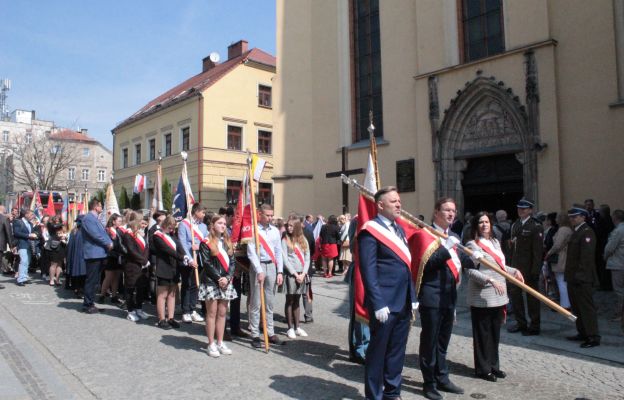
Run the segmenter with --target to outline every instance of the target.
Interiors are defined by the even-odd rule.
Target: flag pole
[[[160,206],[160,201],[159,201],[162,196],[162,178],[161,176],[162,172],[161,165],[162,157],[160,149],[158,152],[158,161],[156,175],[156,182],[153,195],[154,197],[152,200],[152,206],[150,209],[150,219],[153,219],[153,214],[157,211],[159,204]],[[153,205],[156,204],[156,206]]]
[[[483,265],[504,277],[513,284],[539,300],[554,310],[558,312],[572,321],[576,321],[577,317],[569,311],[559,305],[537,291],[516,278],[493,263],[484,258],[478,261]],[[441,239],[446,239],[449,237],[442,232],[438,231],[431,226],[422,221],[408,212],[402,209],[401,216],[405,221],[416,227],[426,229],[430,233]],[[350,185],[359,190],[362,195],[367,197],[373,199],[374,194],[355,180],[350,178],[343,174],[341,177],[344,183]],[[458,243],[457,248],[461,250],[469,256],[473,256],[474,251]],[[419,269],[416,285],[416,290],[419,290],[424,267]]]
[[[250,211],[252,222],[252,227],[254,239],[255,249],[258,259],[260,256],[260,245],[258,237],[257,214],[253,184],[252,157],[251,152],[247,149],[248,156],[247,160],[250,197]],[[265,352],[269,353],[269,342],[267,328],[265,305],[264,286],[264,281],[260,283],[261,316],[262,322],[265,348]]]
[[[194,269],[195,280],[197,288],[199,288],[199,280],[197,258],[197,252],[193,247],[195,244],[194,229],[191,214],[192,207],[191,207],[189,195],[188,191],[186,187],[186,182],[188,182],[187,169],[187,162],[188,154],[184,150],[181,154],[184,163],[183,166],[183,182],[185,186],[185,190],[187,209],[187,218],[191,231],[191,241],[192,245],[191,247],[193,258],[194,263],[195,261],[196,266]]]
[[[382,186],[380,181],[378,164],[377,149],[376,139],[374,134],[375,128],[373,124],[373,113],[371,109],[369,112],[369,118],[370,124],[367,129],[369,133],[369,137],[371,149],[371,154],[373,162],[377,187],[378,189]]]

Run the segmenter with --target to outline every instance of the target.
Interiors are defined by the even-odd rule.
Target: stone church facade
[[[275,190],[277,215],[291,212],[340,213],[343,207],[355,213],[357,196],[352,190],[347,200],[342,194],[340,182],[330,173],[348,169],[355,179],[363,180],[357,168],[365,168],[369,149],[364,118],[366,107],[373,109],[382,185],[399,185],[405,209],[428,217],[437,196],[456,197],[460,211],[508,209],[513,216],[515,203],[522,195],[534,200],[542,211],[560,211],[589,197],[617,208],[624,207],[624,134],[624,28],[624,0],[577,1],[433,0],[381,2],[372,0],[347,0],[314,2],[277,0],[277,74],[274,85],[278,105],[274,108],[274,124],[284,141],[275,161]],[[403,169],[406,162],[413,169]]]

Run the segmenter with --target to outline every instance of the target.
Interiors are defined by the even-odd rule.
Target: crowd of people
[[[312,276],[317,272],[327,279],[343,273],[350,285],[349,359],[365,365],[365,391],[368,399],[395,398],[400,397],[401,377],[410,322],[417,310],[421,320],[419,359],[425,398],[442,399],[440,392],[463,393],[450,379],[446,357],[454,323],[458,285],[465,279],[473,332],[475,376],[493,382],[507,377],[499,362],[500,329],[510,314],[516,322],[506,329],[527,336],[540,335],[540,302],[504,280],[503,276],[484,264],[494,265],[535,290],[543,292],[578,317],[576,322],[577,334],[566,339],[579,342],[582,349],[600,346],[596,309],[592,295],[595,286],[615,292],[611,322],[622,321],[624,306],[624,211],[603,205],[596,212],[592,199],[559,213],[534,213],[535,203],[525,198],[517,203],[518,219],[512,223],[502,209],[493,214],[483,211],[459,220],[454,199],[445,197],[436,201],[431,221],[432,229],[444,234],[439,246],[424,256],[422,279],[418,288],[409,272],[411,257],[405,230],[397,223],[401,210],[400,196],[394,187],[384,188],[375,193],[378,214],[357,232],[358,216],[307,216],[292,215],[274,220],[274,210],[268,203],[258,207],[258,234],[243,248],[232,242],[233,209],[224,207],[214,214],[198,203],[193,204],[189,218],[178,221],[163,211],[153,212],[149,217],[132,210],[110,215],[105,226],[100,222],[102,203],[92,198],[88,213],[78,216],[70,232],[58,216],[38,218],[28,209],[6,211],[0,205],[0,248],[3,252],[0,268],[21,287],[31,282],[31,272],[40,271],[41,277],[52,287],[63,285],[82,301],[82,310],[89,315],[105,311],[96,305],[108,302],[125,310],[127,320],[135,322],[151,317],[142,307],[147,301],[156,305],[157,326],[163,330],[181,327],[173,311],[180,305],[183,323],[205,323],[208,355],[215,358],[233,353],[225,342],[230,336],[249,337],[254,348],[285,343],[274,330],[274,306],[277,293],[285,293],[284,313],[288,339],[309,336],[300,324],[313,322]],[[353,251],[359,258],[365,305],[370,317],[368,324],[355,319]],[[240,325],[241,295],[247,295],[248,333]],[[266,326],[261,326],[261,297],[264,297]],[[470,256],[459,248],[461,243],[470,250]],[[300,302],[305,310],[301,317]]]

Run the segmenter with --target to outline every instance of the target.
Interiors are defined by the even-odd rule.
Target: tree
[[[92,197],[92,198],[96,198],[103,206],[105,205],[106,195],[107,188],[109,184],[107,183],[102,189],[98,189]]]
[[[136,211],[137,209],[138,211],[141,207],[140,200],[140,195],[137,193],[133,193],[133,195],[130,201],[130,208]]]
[[[126,209],[130,207],[130,201],[126,188],[122,186],[119,197],[118,202],[118,203],[120,210]]]
[[[162,184],[162,189],[163,205],[166,210],[170,211],[172,208],[173,199],[173,195],[171,189],[171,187],[167,179],[165,178]]]
[[[55,188],[55,182],[61,173],[67,170],[69,166],[77,164],[78,152],[75,145],[72,141],[55,139],[53,134],[28,132],[24,135],[15,135],[12,140],[0,146],[5,154],[11,154],[13,159],[12,166],[6,170],[9,177],[17,186],[24,186],[32,190],[51,190]]]

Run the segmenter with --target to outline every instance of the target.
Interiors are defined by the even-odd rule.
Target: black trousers
[[[136,309],[141,309],[144,301],[148,299],[149,291],[149,286],[150,282],[146,270],[141,270],[138,276],[134,282],[133,281],[131,287],[129,283],[126,287],[127,310],[130,312]]]
[[[499,355],[500,329],[504,319],[504,310],[505,306],[480,308],[481,307],[471,307],[471,316],[473,335],[473,342],[475,373],[478,375],[485,375],[495,370],[499,371]]]
[[[95,259],[85,260],[87,273],[84,288],[83,307],[86,308],[90,307],[94,305],[94,298],[96,290],[100,280],[100,275],[105,266],[106,260],[105,258],[101,259]]]
[[[449,381],[449,371],[446,357],[448,345],[450,341],[454,319],[454,308],[434,308],[420,306],[419,313],[421,317],[421,330],[419,350],[419,361],[424,383],[427,388],[435,387],[439,384],[447,384]]]
[[[578,333],[582,336],[591,339],[600,339],[598,331],[597,314],[593,299],[593,289],[591,284],[587,283],[568,283],[568,291],[572,312],[577,316],[576,325]]]
[[[530,323],[526,320],[526,314],[524,306],[525,302],[522,290],[514,285],[509,285],[508,291],[512,306],[515,318],[520,328],[534,330],[540,330],[540,301],[536,298],[527,294],[526,297],[526,301]],[[536,278],[522,272],[525,279],[525,283],[536,291],[539,291],[539,274]]]
[[[195,273],[193,268],[186,266],[180,267],[181,277],[181,304],[182,310],[184,314],[188,314],[192,313],[195,309],[198,299],[198,288],[195,279]]]
[[[240,329],[240,308],[242,288],[241,287],[241,277],[235,276],[232,281],[233,286],[237,294],[237,298],[231,301],[230,302],[230,316],[229,320],[230,332],[238,332]]]

